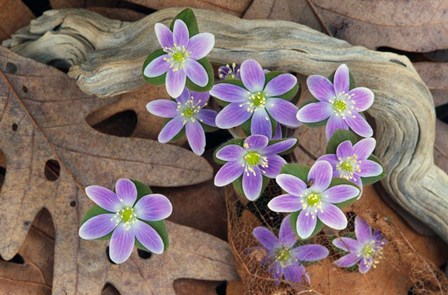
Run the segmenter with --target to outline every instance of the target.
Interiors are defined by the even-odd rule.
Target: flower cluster
[[[361,197],[363,186],[377,181],[384,177],[384,169],[373,153],[376,143],[372,129],[363,114],[374,102],[374,93],[366,87],[355,87],[347,65],[340,65],[330,77],[311,75],[307,80],[308,88],[314,99],[297,108],[299,84],[294,74],[266,70],[254,59],[245,60],[240,65],[232,64],[219,67],[217,74],[219,81],[215,83],[215,74],[207,56],[213,50],[215,39],[211,33],[200,33],[195,16],[191,9],[186,9],[176,16],[169,27],[157,23],[154,30],[161,48],[149,54],[141,71],[146,82],[156,85],[164,85],[171,99],[160,99],[149,102],[146,108],[151,114],[168,119],[158,136],[160,142],[165,143],[177,140],[185,133],[191,149],[196,155],[202,155],[206,147],[206,131],[237,128],[232,134],[244,134],[244,138],[236,138],[220,146],[214,154],[216,162],[222,165],[214,178],[215,186],[233,185],[237,193],[276,212],[289,214],[282,220],[278,237],[266,227],[255,227],[253,234],[266,253],[262,263],[278,282],[283,278],[286,282],[297,283],[310,280],[304,265],[326,258],[329,252],[324,246],[304,242],[317,234],[326,226],[335,230],[345,230],[348,222],[342,209]],[[171,214],[172,208],[168,199],[162,195],[150,193],[149,189],[138,191],[145,185],[126,179],[119,179],[115,192],[98,186],[89,186],[85,192],[96,205],[86,215],[79,232],[80,236],[85,239],[110,238],[110,258],[120,264],[130,256],[134,245],[147,251],[161,254],[168,244],[167,235],[161,222]],[[339,267],[351,267],[358,263],[360,272],[365,273],[376,265],[386,241],[379,231],[373,230],[358,216],[355,221],[356,240],[346,237],[335,238],[333,245],[348,254],[333,262]],[[298,163],[288,164],[288,156],[298,143],[298,138],[287,138],[290,130],[298,127],[303,123],[310,126],[326,125],[327,151],[310,167]],[[285,192],[277,196],[262,194],[268,184],[276,186]]]

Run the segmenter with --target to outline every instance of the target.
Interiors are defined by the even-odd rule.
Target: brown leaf
[[[33,14],[29,9],[22,1],[18,0],[0,0],[0,41],[10,38],[11,34],[15,33],[19,29],[29,24],[30,21],[35,18]]]
[[[183,277],[204,280],[226,280],[237,279],[232,256],[226,243],[219,239],[194,229],[168,222],[167,227],[170,237],[170,249],[162,255],[152,255],[149,260],[142,259],[134,252],[126,263],[119,265],[111,265],[105,252],[107,241],[85,241],[78,238],[78,229],[80,217],[91,205],[84,193],[84,186],[94,184],[111,187],[119,177],[126,177],[138,179],[150,185],[175,186],[199,183],[212,178],[212,168],[205,160],[182,148],[149,140],[111,136],[96,131],[86,123],[85,118],[91,112],[108,104],[116,102],[118,98],[100,99],[86,95],[79,90],[74,81],[58,70],[19,56],[5,49],[0,48],[0,139],[1,149],[7,160],[5,181],[1,189],[0,235],[4,237],[0,242],[0,255],[6,259],[12,258],[24,243],[27,231],[23,226],[24,222],[31,220],[43,207],[47,208],[53,218],[56,231],[53,294],[99,294],[107,281],[122,294],[174,294],[173,281]],[[14,64],[17,70],[13,73],[5,70],[6,62]]]
[[[74,8],[97,7],[117,7],[119,2],[119,0],[49,0],[51,8],[53,9]]]
[[[134,3],[139,5],[158,10],[166,8],[175,7],[186,7],[207,9],[211,10],[224,12],[238,16],[242,16],[250,4],[254,0],[241,0],[237,1],[217,0],[210,1],[204,0],[128,0],[128,2]]]
[[[146,16],[146,14],[140,13],[130,9],[121,8],[103,7],[99,7],[93,6],[95,7],[88,7],[87,9],[98,13],[105,17],[112,19],[118,19],[120,20],[129,22],[136,21]]]
[[[386,0],[366,1],[349,0],[345,1],[317,0],[308,0],[328,31],[334,36],[348,41],[352,44],[361,45],[371,48],[376,48],[384,46],[411,52],[424,52],[448,48],[448,39],[439,37],[447,33],[448,15],[448,2],[442,0],[425,2],[423,7],[421,1],[417,0],[405,1],[390,1]]]
[[[321,30],[321,26],[319,21],[313,11],[307,0],[254,0],[244,14],[243,18],[250,19],[276,19],[296,22],[307,26],[317,30]]]
[[[413,64],[418,73],[427,86],[430,90],[434,100],[435,107],[448,103],[448,63],[428,62],[419,62]]]

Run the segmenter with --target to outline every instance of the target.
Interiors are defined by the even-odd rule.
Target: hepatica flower
[[[303,239],[309,238],[315,230],[319,220],[324,224],[337,230],[341,230],[347,227],[347,220],[345,215],[337,205],[346,201],[353,199],[359,195],[360,190],[353,185],[345,184],[330,186],[332,180],[333,170],[330,164],[325,161],[318,161],[310,168],[306,181],[289,174],[281,174],[276,177],[277,184],[287,193],[276,197],[268,203],[268,207],[275,212],[298,212],[296,224],[297,234]]]
[[[210,92],[211,95],[228,104],[218,115],[216,119],[216,123],[219,128],[226,129],[238,126],[250,120],[250,134],[260,134],[272,139],[273,133],[273,120],[285,126],[293,128],[298,127],[300,124],[296,117],[297,107],[286,99],[291,99],[297,91],[297,80],[295,76],[288,74],[269,73],[265,74],[261,66],[254,60],[246,60],[241,65],[240,72],[241,82],[235,81],[231,82],[227,81],[214,85]]]
[[[353,145],[350,140],[346,140],[337,146],[336,154],[329,154],[321,156],[318,160],[326,160],[331,164],[334,170],[333,176],[346,179],[356,184],[361,188],[363,184],[361,179],[365,177],[371,177],[378,176],[384,171],[381,165],[369,159],[375,147],[377,141],[373,138],[365,138]]]
[[[292,138],[269,144],[269,139],[263,135],[251,135],[245,139],[242,146],[235,144],[230,144],[223,147],[216,152],[216,158],[226,162],[216,174],[214,182],[216,186],[220,187],[231,183],[242,177],[242,189],[245,196],[252,201],[257,199],[260,195],[262,191],[263,177],[274,178],[280,173],[281,168],[286,162],[283,158],[278,155],[287,151],[293,147],[296,143],[297,139]]]
[[[101,238],[111,234],[109,249],[109,255],[112,261],[116,263],[121,263],[127,260],[131,254],[136,240],[148,250],[154,253],[159,254],[163,252],[165,246],[160,234],[147,222],[158,221],[165,219],[172,214],[172,206],[169,200],[165,196],[158,194],[151,194],[143,196],[137,202],[137,189],[135,184],[128,179],[118,179],[115,187],[116,193],[104,187],[94,185],[86,187],[86,194],[99,208],[102,213],[94,216],[86,220],[81,226],[79,230],[80,237],[84,239],[89,240]]]
[[[268,228],[262,227],[257,227],[253,230],[253,234],[258,241],[265,249],[267,254],[261,263],[268,266],[268,270],[278,283],[283,276],[286,281],[293,283],[301,283],[303,276],[309,284],[309,277],[302,262],[312,262],[324,259],[328,256],[329,252],[325,247],[315,244],[311,244],[294,247],[297,241],[297,237],[290,225],[290,217],[289,215],[282,221],[279,232],[279,239]]]
[[[383,254],[383,248],[387,241],[379,230],[372,230],[368,224],[361,218],[358,215],[355,219],[355,228],[356,240],[348,237],[340,237],[333,240],[333,245],[342,250],[349,253],[334,262],[337,266],[346,268],[351,267],[358,263],[359,271],[361,273],[367,273],[372,267],[375,268]]]
[[[232,65],[227,64],[224,66],[220,66],[218,69],[218,76],[220,80],[233,79],[241,79],[240,74],[240,66],[235,64],[235,63],[230,64]]]
[[[204,109],[208,102],[209,96],[209,92],[191,92],[185,88],[181,95],[173,101],[164,99],[156,100],[149,102],[146,107],[149,112],[157,116],[165,118],[172,118],[162,129],[158,137],[159,142],[166,143],[170,141],[185,128],[187,138],[190,146],[193,152],[198,155],[202,155],[204,151],[206,143],[204,130],[201,124],[216,127],[215,123],[216,111],[209,109]]]
[[[309,76],[307,80],[307,86],[311,93],[319,102],[314,103],[310,103],[304,106],[298,111],[297,116],[298,120],[304,123],[317,123],[328,119],[326,127],[326,134],[328,140],[337,129],[341,129],[348,130],[350,127],[354,132],[363,137],[370,137],[374,134],[372,129],[363,116],[358,113],[365,111],[373,104],[374,98],[373,92],[367,88],[363,87],[358,87],[350,90],[350,77],[348,68],[344,63],[337,68],[334,77],[334,81],[332,82],[324,76],[316,75]]]
[[[158,40],[162,48],[162,52],[157,51],[148,57],[149,61],[143,71],[144,76],[150,78],[154,78],[162,76],[166,74],[166,79],[162,79],[166,84],[166,88],[169,95],[175,98],[180,96],[187,82],[187,77],[194,84],[200,87],[206,87],[209,83],[209,75],[201,60],[208,55],[214,46],[214,36],[209,33],[202,33],[191,35],[189,29],[184,21],[180,19],[175,19],[172,32],[167,26],[160,23],[155,24],[155,32]]]

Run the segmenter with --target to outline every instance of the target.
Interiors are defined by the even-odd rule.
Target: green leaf
[[[142,71],[142,75],[145,81],[150,84],[155,85],[161,85],[165,84],[166,74],[166,73],[163,74],[157,77],[148,77],[143,74],[144,70],[148,64],[154,60],[156,58],[165,54],[167,54],[162,50],[164,49],[158,49],[150,54],[146,59],[143,65]]]
[[[221,160],[216,157],[216,154],[219,150],[228,145],[235,144],[233,145],[238,145],[242,147],[243,145],[244,140],[242,139],[238,139],[232,139],[222,144],[217,148],[215,150],[213,154],[214,161],[218,164],[223,165],[228,162],[226,161]]]
[[[310,170],[310,167],[301,164],[297,164],[296,163],[292,164],[287,164],[283,165],[281,170],[281,174],[289,174],[297,177],[306,183],[307,183],[308,174]]]
[[[179,19],[183,21],[186,25],[188,27],[190,38],[195,35],[199,33],[198,24],[197,25],[197,20],[193,11],[191,8],[186,8],[176,15],[170,25],[171,32],[172,31],[173,31],[175,20]]]
[[[372,184],[379,181],[385,177],[386,176],[386,172],[384,167],[381,163],[379,159],[374,155],[371,155],[368,159],[373,161],[377,163],[383,167],[383,171],[380,175],[371,177],[364,177],[366,178],[361,177],[361,182],[362,180],[363,185],[367,185]]]
[[[326,154],[336,154],[337,147],[343,142],[347,140],[351,141],[352,145],[356,144],[359,140],[359,138],[356,134],[351,131],[347,130],[342,130],[340,129],[336,131],[335,132],[330,139],[327,144],[326,150]]]
[[[203,92],[208,91],[213,87],[214,81],[214,77],[213,68],[211,64],[208,60],[207,58],[203,58],[199,60],[197,60],[203,67],[206,70],[208,78],[208,82],[206,86],[202,87],[193,83],[187,76],[186,83],[186,87],[190,90],[197,92]]]

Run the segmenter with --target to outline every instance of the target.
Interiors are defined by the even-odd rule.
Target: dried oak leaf
[[[18,0],[0,0],[0,41],[10,38],[11,34],[16,32],[19,29],[29,24],[30,21],[35,18],[33,14],[29,9],[22,1]]]
[[[383,46],[414,52],[424,52],[448,48],[448,39],[439,37],[447,33],[448,27],[448,2],[442,0],[422,2],[418,0],[402,1],[391,1],[387,0],[367,1],[350,0],[344,1],[320,0],[308,0],[314,10],[325,27],[327,32],[336,37],[346,40],[352,44],[365,46],[373,49]]]
[[[149,260],[140,259],[135,252],[125,264],[114,265],[109,262],[105,252],[107,241],[85,241],[78,238],[79,219],[91,204],[84,192],[84,187],[91,184],[112,187],[117,178],[124,177],[134,178],[153,186],[176,186],[193,184],[205,181],[212,177],[212,168],[205,160],[184,149],[171,145],[163,145],[151,140],[119,137],[103,134],[90,127],[84,118],[91,112],[115,101],[119,98],[101,99],[86,95],[78,89],[75,82],[58,70],[17,55],[0,47],[0,148],[6,158],[6,175],[0,194],[0,254],[6,260],[11,259],[23,244],[28,228],[26,224],[44,207],[51,213],[55,228],[55,259],[53,277],[53,294],[100,294],[106,282],[114,285],[121,294],[174,294],[173,281],[181,277],[209,280],[231,280],[237,278],[233,258],[226,242],[194,229],[167,221],[167,227],[170,237],[170,248],[164,255],[152,255]],[[8,62],[15,65],[15,71],[6,71]]]

